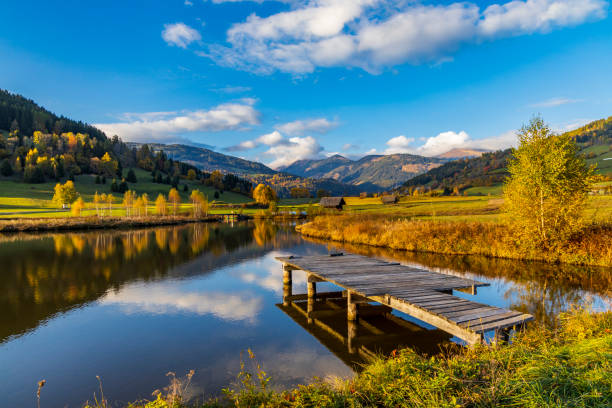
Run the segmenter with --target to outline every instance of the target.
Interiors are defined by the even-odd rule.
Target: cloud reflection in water
[[[246,293],[202,292],[185,287],[176,282],[163,282],[153,284],[141,285],[129,285],[116,292],[109,292],[100,299],[100,304],[111,305],[119,305],[125,313],[136,313],[141,312],[154,314],[193,313],[200,315],[213,315],[223,320],[236,321],[247,321],[253,323],[262,308],[263,302],[261,297]]]

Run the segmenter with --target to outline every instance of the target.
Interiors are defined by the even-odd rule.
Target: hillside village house
[[[343,206],[347,204],[343,198],[344,197],[323,197],[320,202],[319,205],[324,208],[335,208],[339,210],[342,210]]]
[[[381,202],[384,204],[393,204],[397,203],[399,198],[398,197],[397,195],[385,195],[381,197]]]

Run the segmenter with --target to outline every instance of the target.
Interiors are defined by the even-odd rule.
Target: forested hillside
[[[100,130],[92,126],[82,122],[69,119],[63,116],[58,116],[51,112],[39,106],[35,102],[20,95],[13,94],[5,90],[0,90],[0,130],[11,132],[18,130],[21,135],[31,135],[36,131],[59,134],[72,132],[73,133],[85,133],[94,138],[100,140],[106,139],[105,134]]]
[[[209,172],[220,171],[224,174],[230,173],[238,175],[249,180],[255,184],[262,183],[271,185],[281,197],[289,197],[292,189],[308,190],[310,195],[356,195],[366,190],[363,186],[356,186],[338,181],[328,177],[305,176],[292,174],[283,171],[279,172],[268,167],[261,163],[219,153],[206,148],[177,144],[166,145],[162,144],[148,144],[153,151],[164,151],[169,157],[192,165]],[[135,143],[127,143],[134,148],[142,145]]]
[[[148,144],[153,151],[159,151],[163,150],[169,157],[195,166],[205,171],[211,172],[217,170],[227,173],[231,173],[243,176],[250,176],[256,174],[275,174],[276,171],[260,163],[240,158],[219,153],[206,148],[177,144]],[[128,146],[135,147],[140,147],[139,143],[128,143]]]
[[[404,189],[410,190],[416,188],[444,189],[448,191],[457,190],[461,191],[470,187],[490,186],[502,183],[508,174],[506,169],[507,161],[511,154],[511,148],[502,151],[486,153],[479,157],[452,161],[413,178],[404,183]],[[587,124],[582,127],[566,133],[575,139],[588,163],[597,165],[597,173],[604,175],[612,175],[612,117]]]
[[[200,180],[206,184],[215,184],[219,188],[249,194],[252,188],[251,182],[231,174],[213,174],[202,171],[195,166],[171,158],[163,151],[152,151],[147,145],[131,148],[116,136],[109,138],[95,127],[63,117],[59,117],[41,107],[32,101],[5,91],[0,91],[0,178],[22,181],[28,183],[40,183],[51,180],[60,180],[82,174],[98,174],[101,184],[106,182],[120,190],[125,190],[129,187],[128,183],[136,183],[136,179],[123,169],[130,168],[139,168],[150,172],[151,178],[154,182],[176,186],[185,178]]]

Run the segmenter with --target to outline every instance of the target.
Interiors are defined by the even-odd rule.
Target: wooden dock
[[[511,330],[520,328],[527,322],[533,319],[531,315],[479,303],[453,296],[453,290],[476,294],[477,288],[488,284],[450,275],[405,266],[401,264],[353,254],[332,254],[320,256],[304,256],[276,257],[283,264],[284,304],[297,300],[308,300],[307,313],[314,313],[314,301],[318,298],[332,295],[316,294],[316,282],[329,282],[343,288],[347,306],[347,320],[356,322],[361,309],[366,310],[373,306],[367,303],[377,302],[383,307],[390,307],[431,325],[463,340],[470,344],[483,343],[485,332],[494,331],[496,339],[508,340]],[[293,296],[292,291],[292,270],[301,270],[307,273],[307,294]],[[336,296],[338,292],[331,292]]]

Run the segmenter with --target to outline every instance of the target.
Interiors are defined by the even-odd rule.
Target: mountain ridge
[[[129,147],[139,147],[146,144],[155,152],[162,150],[172,159],[181,161],[194,166],[202,170],[210,172],[218,170],[224,173],[231,173],[248,179],[254,183],[262,183],[269,184],[282,196],[289,196],[293,187],[304,187],[313,193],[322,190],[327,194],[340,195],[356,195],[363,191],[367,186],[360,187],[340,182],[334,179],[305,177],[275,170],[261,163],[232,156],[201,147],[180,144],[141,143],[127,142]]]
[[[355,160],[350,159],[338,154],[322,159],[301,159],[278,170],[304,177],[329,178],[345,183],[366,188],[370,191],[389,189],[399,185],[417,175],[439,166],[448,161],[447,159],[434,157],[427,157],[403,153],[386,155],[368,155]]]

